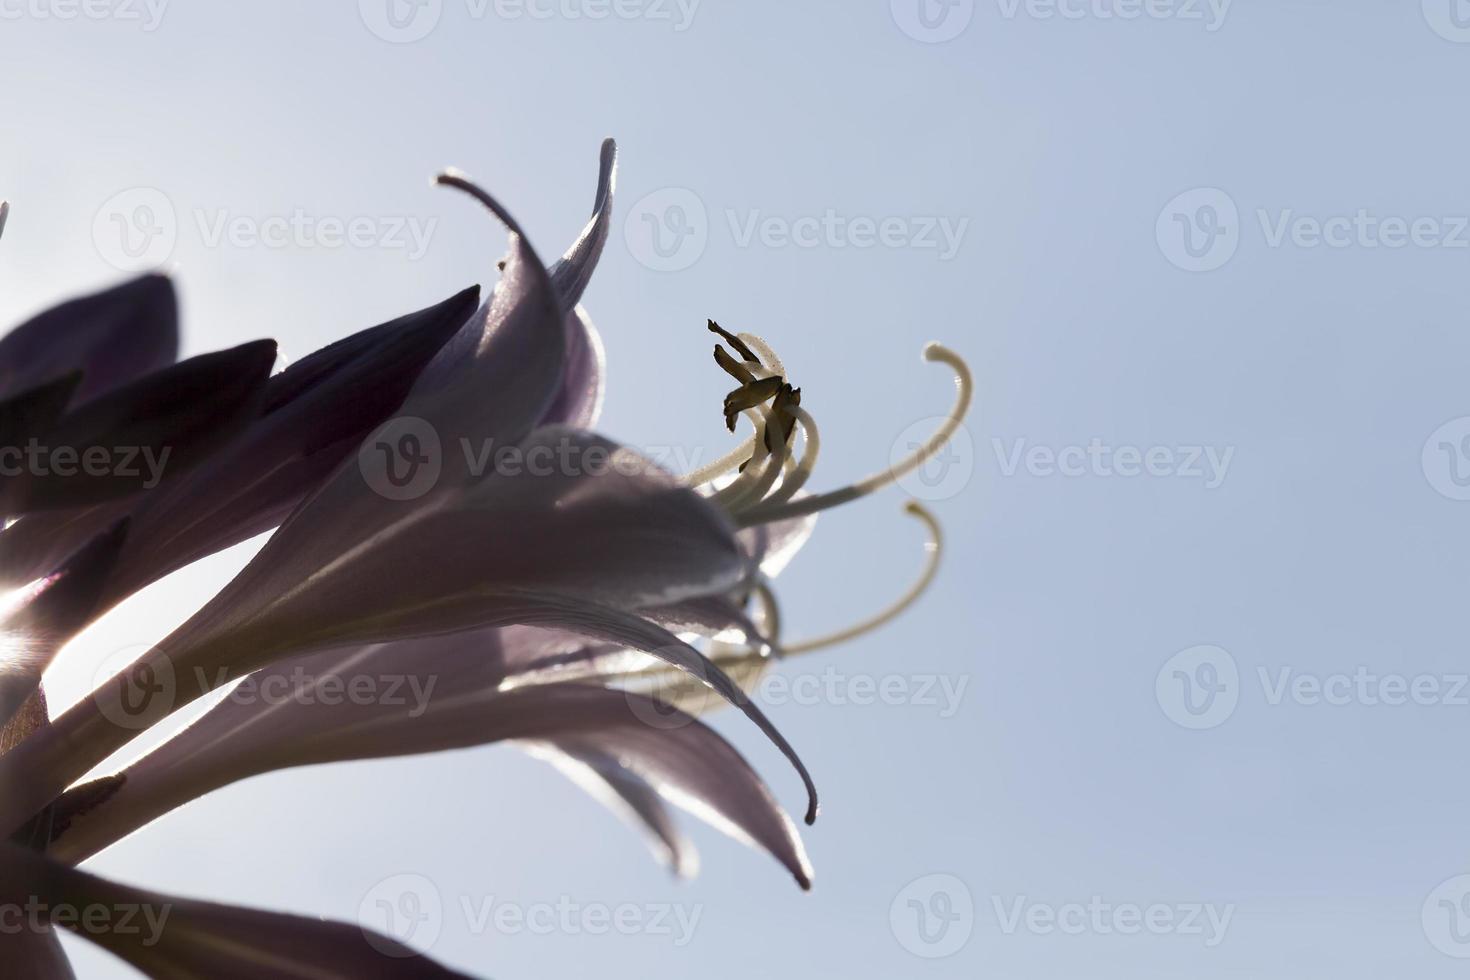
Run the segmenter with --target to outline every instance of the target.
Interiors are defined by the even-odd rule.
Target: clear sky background
[[[288,358],[492,276],[504,235],[467,202],[428,184],[442,165],[462,166],[507,201],[544,257],[559,253],[586,220],[600,138],[615,135],[623,150],[616,229],[585,302],[606,338],[611,381],[601,430],[627,442],[713,456],[726,449],[704,318],[765,335],[782,354],[824,432],[819,487],[881,467],[909,427],[948,406],[945,372],[917,358],[925,340],[948,342],[975,366],[978,407],[945,480],[926,490],[950,537],[936,589],[900,624],[787,672],[832,677],[816,695],[770,706],[824,790],[824,816],[807,832],[817,887],[804,896],[774,863],[700,826],[701,876],[681,884],[655,865],[633,834],[548,767],[509,747],[275,774],[219,793],[165,819],[91,862],[98,872],[169,891],[352,920],[392,875],[420,875],[443,904],[430,952],[451,965],[500,977],[1330,978],[1461,977],[1470,947],[1470,843],[1464,591],[1470,571],[1470,421],[1470,188],[1465,179],[1470,10],[1463,2],[1104,0],[930,0],[707,0],[692,7],[650,0],[471,3],[310,3],[100,5],[71,20],[64,0],[0,0],[0,192],[15,209],[0,248],[0,310],[8,320],[121,276],[123,229],[170,228],[154,256],[177,273],[189,354],[270,334]],[[830,516],[781,584],[791,636],[839,625],[900,592],[920,566],[919,535],[892,492]],[[176,625],[247,558],[243,547],[161,582],[81,638],[52,678],[60,702],[78,698],[99,663]],[[476,927],[485,905],[668,908],[633,935]],[[253,229],[299,212],[310,220],[370,218],[368,239],[336,248],[309,232],[275,245],[213,232],[222,220]],[[747,724],[718,719],[792,809],[802,802],[796,779]],[[433,224],[424,250],[398,245],[393,219]],[[83,976],[133,975],[74,942]],[[860,703],[864,680],[889,681],[898,703]]]

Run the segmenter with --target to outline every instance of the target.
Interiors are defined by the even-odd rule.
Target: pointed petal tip
[[[268,375],[274,365],[278,355],[278,345],[274,339],[262,339],[244,343],[221,353],[227,356],[232,365],[246,375],[261,373]]]
[[[480,284],[472,284],[456,293],[441,304],[447,308],[459,304],[468,304],[472,310],[478,306],[481,292]]]
[[[141,273],[130,279],[125,281],[120,288],[155,288],[166,287],[172,290],[172,277],[167,271],[149,271]]]
[[[277,342],[272,339],[261,339],[244,343],[222,350],[200,355],[179,363],[170,369],[177,377],[194,384],[199,379],[213,377],[220,385],[232,385],[244,390],[263,389],[274,367],[278,354]]]
[[[434,183],[439,186],[446,186],[465,192],[482,204],[507,228],[511,235],[524,241],[527,237],[518,222],[498,200],[478,185],[464,172],[457,168],[449,167],[435,177]]]
[[[83,369],[86,376],[76,398],[78,404],[100,397],[176,361],[179,338],[178,305],[171,280],[161,275],[142,275],[64,301],[39,312],[0,338],[0,357],[8,366],[5,390],[12,391],[20,382],[44,380],[72,369]]]
[[[152,301],[165,302],[176,308],[177,300],[172,276],[166,272],[152,271],[140,275],[122,284],[119,288],[119,292],[131,292]]]

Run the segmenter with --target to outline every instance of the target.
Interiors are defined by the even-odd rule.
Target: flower
[[[696,716],[712,707],[701,691],[742,711],[791,761],[808,791],[807,823],[817,817],[816,787],[796,753],[749,695],[754,679],[783,657],[811,651],[885,623],[919,596],[938,562],[937,524],[919,507],[932,532],[930,563],[918,586],[891,608],[831,638],[785,644],[771,580],[811,534],[818,512],[876,492],[938,450],[970,405],[970,373],[954,353],[933,345],[925,355],[954,369],[957,404],[933,438],[902,464],[834,492],[807,493],[820,446],[816,425],[778,356],[763,339],[717,326],[716,363],[739,383],[721,406],[728,426],[747,416],[754,434],[720,462],[680,477],[595,432],[604,378],[602,345],[580,301],[609,233],[617,154],[604,143],[591,220],[562,258],[548,268],[501,204],[457,172],[438,179],[477,198],[507,227],[509,250],[493,293],[479,306],[475,289],[336,343],[267,379],[266,343],[170,365],[177,330],[171,288],[156,276],[47,311],[48,332],[25,327],[0,342],[4,446],[74,440],[106,450],[128,437],[160,451],[180,446],[185,463],[149,485],[81,478],[48,483],[28,473],[1,497],[13,522],[0,533],[0,578],[10,593],[0,612],[0,825],[21,845],[0,846],[0,890],[49,910],[20,953],[37,963],[54,954],[55,908],[115,896],[176,911],[165,939],[144,949],[110,932],[103,944],[154,975],[454,975],[350,928],[136,892],[75,870],[72,866],[179,805],[220,787],[274,769],[512,741],[547,759],[645,827],[657,852],[680,872],[692,869],[693,855],[664,806],[670,799],[771,854],[806,888],[813,874],[796,826],[748,762]],[[172,570],[279,524],[243,572],[185,623],[75,707],[48,721],[39,676],[69,638],[108,607]],[[137,734],[192,700],[237,685],[195,723],[125,770],[86,784],[76,781]],[[328,698],[365,678],[390,676],[422,694],[411,706],[385,699]],[[119,368],[107,353],[140,324],[158,335],[152,354]]]

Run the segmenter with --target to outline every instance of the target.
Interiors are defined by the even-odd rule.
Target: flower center
[[[787,383],[785,369],[776,353],[758,335],[730,333],[711,320],[708,328],[728,342],[734,354],[718,343],[714,352],[716,363],[741,384],[724,397],[724,417],[731,432],[742,413],[751,420],[754,434],[728,455],[685,476],[686,485],[708,489],[713,500],[725,508],[742,528],[813,514],[864,497],[899,480],[939,452],[958,429],[972,401],[973,381],[969,367],[956,353],[935,342],[924,347],[924,359],[943,363],[953,369],[957,391],[956,401],[933,435],[916,450],[887,469],[833,491],[796,498],[813,471],[820,448],[820,436],[812,415],[801,406],[801,390]],[[805,442],[799,460],[794,453],[797,429]],[[735,471],[739,475],[716,488],[716,483]]]
[[[934,342],[924,348],[924,359],[943,363],[954,371],[957,399],[932,436],[915,451],[883,471],[829,492],[797,496],[812,474],[820,448],[820,436],[813,417],[801,404],[801,390],[789,384],[785,367],[773,349],[755,334],[733,334],[711,320],[707,327],[724,340],[714,347],[715,362],[740,384],[724,398],[724,420],[732,432],[742,413],[752,422],[753,434],[728,455],[685,476],[685,484],[700,490],[729,513],[737,525],[744,528],[811,515],[866,496],[893,483],[939,452],[958,429],[972,402],[973,380],[969,367],[956,353]],[[888,607],[850,626],[820,637],[791,644],[780,643],[780,617],[774,594],[765,581],[754,583],[761,616],[759,625],[776,657],[806,653],[854,638],[882,626],[913,604],[931,583],[939,564],[942,536],[937,520],[921,505],[911,500],[904,509],[923,522],[928,532],[925,567],[914,585]],[[802,441],[800,456],[795,452],[798,430]],[[725,644],[719,652],[735,652]]]

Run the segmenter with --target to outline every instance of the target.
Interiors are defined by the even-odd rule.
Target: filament
[[[784,365],[776,353],[760,336],[748,333],[739,333],[739,337],[761,360],[764,365],[768,367],[773,374],[785,377],[786,373]]]
[[[942,529],[934,516],[923,505],[911,500],[905,507],[905,511],[920,520],[928,530],[928,539],[925,543],[926,562],[920,576],[900,598],[878,613],[844,629],[792,644],[778,645],[779,654],[787,657],[805,654],[851,640],[880,628],[904,612],[922,596],[935,578],[941,561],[943,542]]]
[[[804,439],[803,451],[799,462],[793,467],[788,467],[787,475],[783,478],[781,487],[764,502],[773,505],[784,503],[801,490],[813,472],[820,447],[820,435],[813,418],[805,409],[798,406],[793,409]],[[787,457],[789,463],[795,457]]]
[[[759,502],[769,491],[784,462],[787,447],[785,442],[771,424],[773,410],[763,405],[749,411],[753,422],[758,419],[755,451],[744,470],[735,481],[715,494],[713,499],[728,511],[736,512],[748,501]],[[774,430],[776,436],[774,449],[767,447]]]
[[[759,437],[759,431],[743,441],[736,449],[714,461],[687,474],[682,481],[685,486],[696,487],[710,482],[738,467],[741,463],[751,458]]]
[[[754,585],[754,592],[759,608],[759,627],[767,644],[780,653],[779,641],[782,625],[780,609],[773,590],[765,581],[757,581]]]

